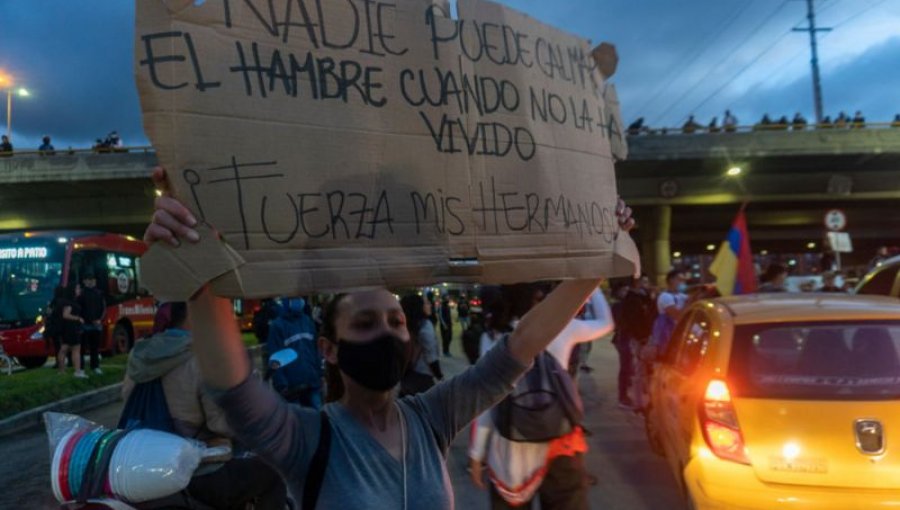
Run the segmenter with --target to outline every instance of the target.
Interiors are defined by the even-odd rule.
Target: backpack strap
[[[332,431],[329,418],[324,410],[320,412],[320,435],[317,447],[309,466],[303,492],[302,507],[303,510],[313,510],[316,506],[328,464],[330,449]]]

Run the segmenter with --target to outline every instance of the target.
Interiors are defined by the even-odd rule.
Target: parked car
[[[880,295],[896,297],[900,297],[900,256],[896,256],[885,261],[865,276],[856,288],[856,294],[871,295]]]
[[[853,509],[900,506],[900,447],[894,438],[900,438],[900,302],[891,298],[828,294],[770,294],[704,300],[693,304],[679,320],[668,348],[654,368],[646,423],[648,439],[656,452],[665,456],[692,509],[773,509],[782,508]]]

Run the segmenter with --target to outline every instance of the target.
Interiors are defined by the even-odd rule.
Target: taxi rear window
[[[858,400],[900,398],[900,322],[805,323],[786,323],[739,326],[735,332],[735,341],[729,366],[729,378],[733,383],[735,395],[751,398],[820,399]]]

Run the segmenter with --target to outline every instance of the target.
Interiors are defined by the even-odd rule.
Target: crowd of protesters
[[[116,131],[112,131],[103,139],[97,138],[92,147],[93,152],[98,153],[121,152],[127,151],[122,139]],[[57,154],[56,150],[49,135],[43,136],[41,145],[34,151],[25,151],[29,153],[36,153],[40,156],[53,156]],[[0,138],[0,157],[12,157],[17,152],[8,135],[2,135]],[[74,150],[71,147],[65,151],[68,154],[74,154]]]
[[[863,129],[867,127],[867,120],[861,111],[857,111],[852,117],[842,111],[832,120],[832,116],[825,116],[820,123],[811,123],[798,111],[790,120],[787,115],[776,118],[766,114],[756,123],[748,127],[753,131],[803,131],[811,128],[820,129]],[[680,129],[662,128],[657,129],[647,126],[643,117],[639,118],[627,127],[627,135],[634,136],[652,134],[680,133],[685,134],[708,133],[736,133],[739,129],[739,122],[737,118],[730,110],[726,110],[720,123],[718,116],[712,118],[708,124],[704,125],[698,122],[694,115],[690,115]],[[900,128],[900,114],[896,114],[890,126],[894,128]]]

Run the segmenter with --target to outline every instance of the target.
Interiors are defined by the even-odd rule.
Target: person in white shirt
[[[495,430],[490,410],[480,416],[473,425],[469,454],[471,476],[477,486],[485,488],[483,466],[486,462],[491,495],[491,508],[495,510],[511,508],[530,508],[533,500],[539,499],[543,510],[587,509],[587,487],[583,456],[587,449],[583,428],[576,426],[571,433],[550,441],[539,443],[510,441]],[[602,292],[597,290],[586,303],[593,310],[594,318],[590,320],[573,319],[546,349],[562,367],[567,367],[573,350],[577,344],[593,341],[611,332],[614,328],[611,311]],[[506,335],[499,312],[490,309],[491,323],[482,337],[481,352],[483,356]],[[541,294],[534,294],[532,300],[538,300]],[[510,327],[516,326],[513,318]]]
[[[657,302],[658,315],[653,328],[652,341],[658,351],[658,355],[662,354],[665,350],[671,337],[676,322],[687,302],[688,298],[686,294],[687,287],[684,275],[680,270],[672,270],[667,275],[666,279],[667,289],[658,295]]]

